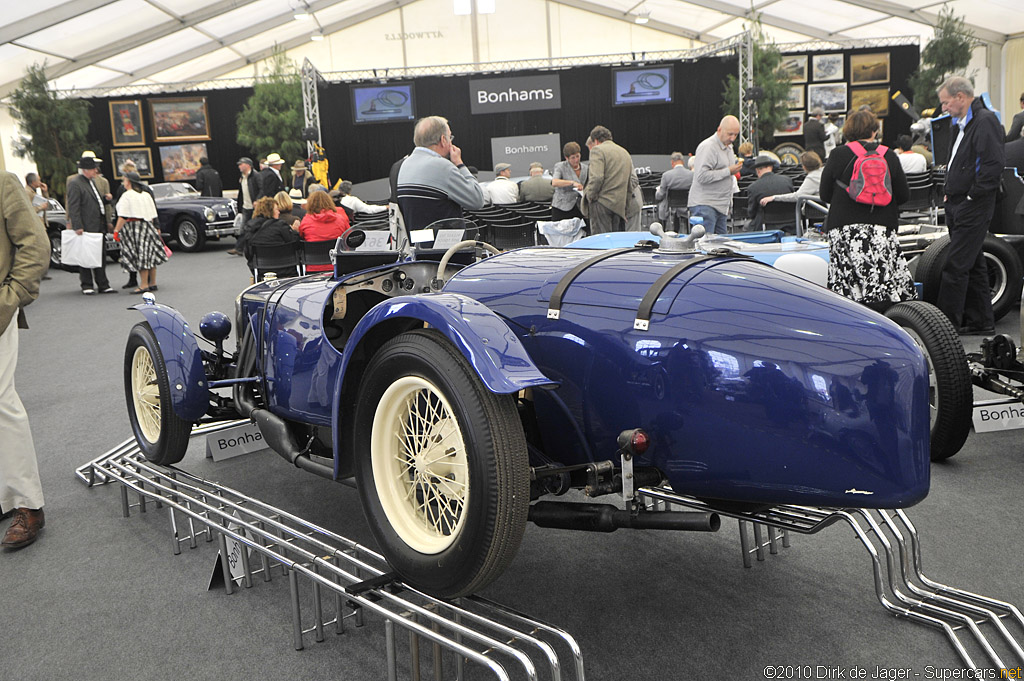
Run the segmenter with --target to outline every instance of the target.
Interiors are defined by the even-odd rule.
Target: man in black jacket
[[[995,114],[984,107],[980,99],[974,98],[973,85],[965,78],[953,75],[939,87],[938,94],[943,110],[951,114],[951,147],[944,188],[945,215],[950,237],[949,256],[943,269],[937,305],[964,335],[985,335],[994,333],[994,318],[992,310],[987,268],[984,260],[983,245],[993,215],[997,191],[1004,163],[1003,130]]]
[[[235,246],[227,251],[228,254],[242,256],[244,243],[245,225],[252,217],[254,204],[258,197],[257,173],[253,170],[253,161],[248,157],[241,157],[237,163],[240,173],[239,181],[240,187],[237,198],[238,211],[242,214],[242,233],[237,236]]]
[[[78,163],[81,173],[73,177],[67,184],[67,217],[69,225],[79,235],[85,232],[105,234],[107,230],[104,199],[93,181],[99,173],[98,164],[94,158],[83,156]],[[101,252],[100,267],[91,269],[83,267],[79,267],[80,283],[83,294],[92,295],[96,293],[106,294],[117,292],[110,286],[105,270],[103,256]]]
[[[281,169],[285,163],[278,153],[273,153],[267,156],[267,167],[261,170],[257,179],[258,191],[258,198],[267,197],[273,198],[279,192],[285,189],[281,173]]]
[[[197,171],[195,176],[196,184],[196,188],[202,196],[213,197],[222,197],[223,193],[222,182],[220,177],[218,171],[211,166],[208,158],[204,156],[199,159],[201,166]]]
[[[764,197],[790,193],[794,191],[790,178],[774,173],[775,159],[762,154],[755,159],[754,166],[758,178],[747,187],[748,199],[747,215],[751,217],[746,226],[746,230],[761,230],[764,225],[764,209],[759,201]]]
[[[1018,140],[1022,138],[1022,131],[1024,131],[1024,110],[1013,116],[1010,129],[1005,138],[1005,142],[1009,143]],[[1024,93],[1022,93],[1020,100],[1020,105],[1023,110],[1024,108]]]
[[[811,116],[804,126],[804,146],[806,151],[813,151],[818,154],[823,163],[826,157],[825,143],[828,138],[823,122],[824,111],[822,107],[817,107],[812,111]]]

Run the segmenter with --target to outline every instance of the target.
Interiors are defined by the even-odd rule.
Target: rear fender
[[[172,408],[177,416],[188,421],[196,421],[207,413],[209,405],[209,393],[204,365],[196,338],[185,319],[175,309],[156,303],[142,303],[130,307],[143,314],[155,334],[167,371],[171,395]]]

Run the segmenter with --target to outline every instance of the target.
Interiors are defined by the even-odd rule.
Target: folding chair
[[[305,241],[301,242],[303,273],[310,273],[310,266],[319,267],[311,272],[333,271],[333,262],[330,256],[330,252],[335,246],[337,239],[309,242]]]
[[[269,272],[274,272],[278,278],[294,277],[299,275],[301,268],[301,242],[270,246],[254,246],[254,276],[256,281],[260,281]]]
[[[670,228],[679,233],[688,233],[688,201],[689,189],[669,189],[667,195],[667,204],[669,219],[673,222]],[[680,218],[684,221],[680,224]]]

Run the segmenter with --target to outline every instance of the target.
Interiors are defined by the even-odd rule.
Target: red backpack
[[[837,182],[855,202],[875,206],[888,206],[892,201],[892,180],[888,164],[884,157],[889,148],[881,144],[874,150],[868,151],[857,141],[846,144],[856,156],[849,184]]]

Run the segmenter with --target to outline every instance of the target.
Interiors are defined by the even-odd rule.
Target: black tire
[[[529,507],[529,473],[526,443],[512,395],[497,395],[487,390],[465,358],[437,331],[415,330],[393,338],[374,355],[363,377],[355,418],[355,475],[368,523],[390,565],[411,585],[446,599],[473,593],[497,578],[513,559],[523,535]],[[451,460],[411,461],[400,452],[426,453],[447,439],[442,456]],[[412,433],[407,423],[425,424],[429,426]],[[404,438],[396,437],[395,425],[405,429]],[[429,417],[410,421],[410,414]]]
[[[205,247],[206,239],[205,228],[197,223],[193,218],[187,217],[181,217],[175,222],[172,235],[173,240],[176,241],[182,251],[187,252],[196,252],[201,251]]]
[[[896,304],[886,311],[886,316],[904,328],[922,349],[928,363],[929,375],[930,431],[930,457],[932,461],[944,460],[958,453],[968,437],[972,424],[973,402],[973,390],[967,358],[956,331],[946,316],[932,304],[920,301],[909,301]]]
[[[62,244],[62,238],[59,232],[55,235],[50,233],[49,238],[51,247],[50,260],[50,267],[65,269],[61,262]]]
[[[992,293],[993,318],[997,321],[1017,307],[1024,284],[1024,268],[1016,251],[1002,239],[993,235],[987,235],[983,247],[989,274],[989,282]],[[931,244],[920,257],[916,272],[916,279],[922,283],[924,300],[933,304],[937,301],[942,271],[948,257],[949,237],[943,236]]]
[[[148,323],[142,322],[131,328],[125,352],[124,371],[126,401],[132,429],[141,450],[147,460],[160,465],[172,465],[182,460],[188,447],[192,424],[178,417],[172,408],[167,370],[154,333]]]

